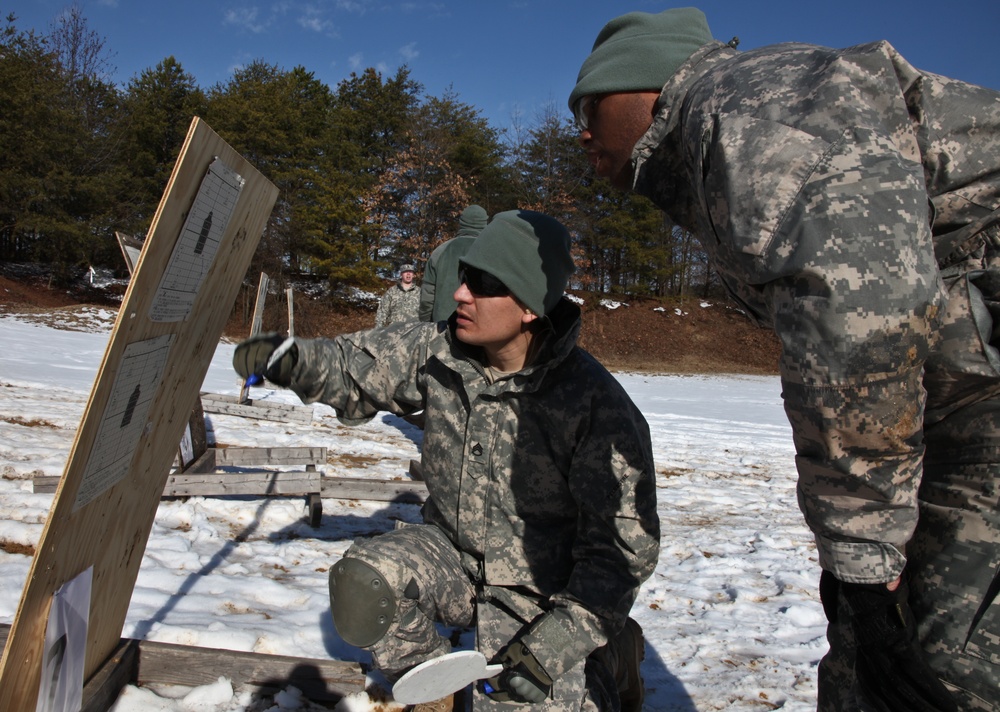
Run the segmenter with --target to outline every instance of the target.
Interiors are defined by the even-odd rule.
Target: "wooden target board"
[[[153,221],[121,307],[40,540],[0,664],[0,710],[35,710],[42,666],[46,626],[53,596],[64,584],[93,568],[83,679],[89,678],[117,648],[151,526],[175,455],[240,286],[278,194],[278,189],[198,118],[194,118]]]

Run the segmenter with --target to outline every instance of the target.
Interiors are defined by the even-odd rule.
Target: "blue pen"
[[[264,374],[283,356],[287,353],[294,343],[294,337],[289,336],[278,346],[269,358],[264,368]],[[264,379],[263,374],[259,374],[253,373],[246,380],[246,386],[254,386],[263,383]]]

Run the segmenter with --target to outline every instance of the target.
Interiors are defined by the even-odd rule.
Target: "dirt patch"
[[[34,419],[28,420],[19,416],[0,416],[0,422],[6,422],[11,424],[29,427],[40,427],[57,428],[54,424],[41,419]]]
[[[30,279],[18,282],[0,274],[0,301],[5,311],[23,308],[30,309],[47,309],[79,304],[78,301],[64,290],[54,288],[37,279]]]
[[[26,268],[18,269],[19,265],[5,265],[0,272],[0,312],[42,310],[83,305],[103,306],[117,309],[126,287],[121,284],[113,284],[109,286],[92,286],[85,280],[76,280],[69,286],[63,286],[54,281],[44,270]]]
[[[772,332],[756,327],[726,300],[680,300],[630,299],[626,305],[583,294],[581,345],[610,369],[639,372],[777,374],[779,344]],[[69,289],[55,287],[40,274],[0,275],[0,312],[32,313],[58,316],[53,325],[72,321],[73,310],[86,306],[118,309],[123,289],[119,284],[106,291],[85,286]],[[373,327],[376,306],[295,294],[294,305],[294,334],[304,337],[333,336]],[[236,342],[248,335],[253,305],[250,294],[241,293],[224,330],[225,337]],[[262,321],[264,330],[285,331],[288,327],[288,311],[284,297],[270,297]]]
[[[345,466],[349,468],[363,468],[375,465],[382,462],[382,458],[368,455],[359,455],[351,453],[328,453],[327,464],[338,466]]]
[[[723,302],[697,300],[671,301],[632,299],[627,304],[611,308],[600,304],[584,306],[581,345],[611,369],[679,373],[717,373],[776,374],[779,350],[777,339],[772,332],[754,326],[742,313]]]
[[[0,540],[0,549],[9,554],[16,554],[29,556],[33,556],[35,552],[35,548],[33,546],[5,540]]]

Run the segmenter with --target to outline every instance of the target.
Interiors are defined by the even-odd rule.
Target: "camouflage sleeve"
[[[549,598],[551,609],[535,621],[523,640],[548,673],[555,678],[578,663],[622,628],[640,587],[655,569],[659,553],[659,522],[656,507],[655,474],[647,423],[624,394],[605,392],[594,400],[590,428],[576,450],[570,472],[570,486],[579,508],[577,535],[573,548],[574,567],[567,586]]]
[[[401,415],[417,411],[423,407],[424,389],[421,381],[422,367],[428,357],[428,343],[437,331],[433,326],[416,322],[394,324],[388,327],[338,336],[333,339],[296,339],[299,357],[292,374],[291,388],[304,403],[321,402],[334,408],[339,418],[349,425],[368,421],[381,410]]]
[[[856,127],[845,130],[840,141],[806,152],[805,178],[756,265],[782,346],[781,371],[785,407],[793,429],[797,455],[799,503],[816,538],[821,566],[849,582],[882,582],[898,576],[905,562],[905,546],[917,524],[917,492],[922,474],[923,366],[933,343],[942,292],[930,234],[928,207],[921,166],[902,157],[891,140],[876,130]]]
[[[390,288],[380,299],[376,314],[375,323],[375,327],[383,327],[390,323],[391,319],[392,305],[392,289]]]

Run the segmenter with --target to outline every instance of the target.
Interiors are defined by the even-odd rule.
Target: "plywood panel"
[[[0,665],[0,710],[35,710],[48,609],[54,591],[88,567],[94,567],[85,669],[85,677],[92,675],[118,646],[131,595],[158,503],[180,441],[239,288],[277,196],[277,189],[197,117],[193,122],[150,229],[123,303],[41,538]]]

